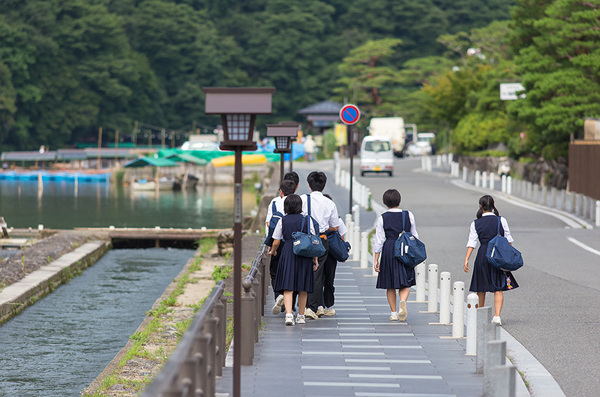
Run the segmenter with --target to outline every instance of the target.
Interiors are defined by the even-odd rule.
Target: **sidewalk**
[[[273,297],[269,296],[259,340],[255,347],[254,366],[242,367],[241,391],[243,396],[401,396],[427,397],[482,396],[483,375],[475,375],[475,357],[465,356],[465,340],[445,339],[439,337],[451,336],[451,326],[433,325],[428,324],[438,321],[438,314],[420,313],[427,310],[427,304],[414,302],[414,294],[409,298],[408,307],[409,316],[406,322],[393,322],[388,319],[390,313],[384,290],[375,289],[376,277],[371,276],[371,269],[360,269],[358,262],[350,261],[338,265],[336,276],[336,316],[307,321],[305,325],[285,326],[283,313],[276,316],[269,313]],[[230,396],[232,389],[232,367],[224,368],[223,377],[217,380],[217,392]]]

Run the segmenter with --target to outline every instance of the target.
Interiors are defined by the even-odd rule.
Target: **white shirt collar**
[[[484,216],[494,216],[496,215],[492,212],[485,212],[481,215]]]

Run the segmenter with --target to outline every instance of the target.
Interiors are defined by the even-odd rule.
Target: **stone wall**
[[[454,159],[459,162],[461,169],[464,165],[471,170],[475,170],[498,173],[498,167],[504,160],[509,162],[512,176],[521,179],[544,186],[553,187],[560,189],[566,189],[568,184],[568,168],[567,159],[563,158],[556,160],[540,160],[540,161],[526,164],[510,159],[494,157],[472,157],[459,155],[455,155]]]

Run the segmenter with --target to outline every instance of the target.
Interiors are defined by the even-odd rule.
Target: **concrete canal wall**
[[[37,270],[29,274],[19,282],[9,285],[0,292],[0,325],[27,307],[54,290],[59,285],[69,281],[74,275],[93,264],[110,249],[110,243],[106,241],[97,240],[86,243],[72,251],[47,264],[42,266]]]

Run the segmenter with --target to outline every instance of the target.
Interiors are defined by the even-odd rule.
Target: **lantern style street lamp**
[[[290,164],[289,171],[292,172],[293,170],[293,141],[297,139],[298,135],[298,131],[300,130],[301,125],[299,122],[293,121],[282,121],[278,123],[281,125],[292,125],[296,126],[297,130],[295,138],[290,140],[290,157],[289,166]]]
[[[235,343],[233,373],[233,397],[241,397],[240,383],[241,375],[240,367],[241,361],[241,288],[242,218],[242,150],[255,150],[257,146],[253,139],[256,114],[271,114],[272,104],[272,95],[276,88],[228,88],[206,87],[202,90],[206,95],[205,114],[220,114],[223,126],[224,138],[220,146],[222,150],[235,150],[234,173],[234,246],[233,259],[234,281],[234,339]]]
[[[280,153],[281,157],[280,162],[280,183],[283,179],[284,175],[284,157],[285,153],[290,153],[291,157],[291,144],[293,140],[296,137],[298,128],[298,123],[292,124],[267,124],[267,137],[275,137],[275,142],[276,148],[273,153]]]

